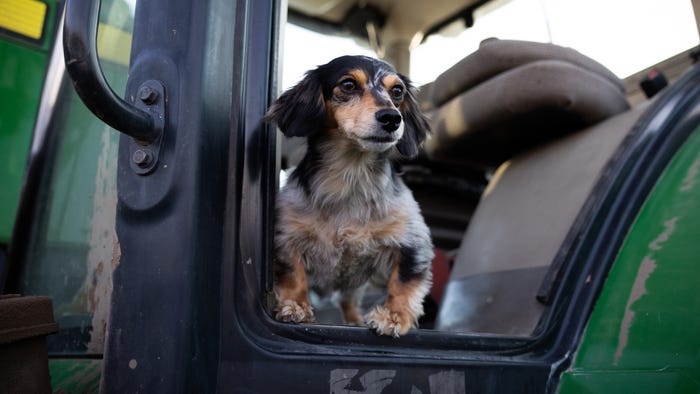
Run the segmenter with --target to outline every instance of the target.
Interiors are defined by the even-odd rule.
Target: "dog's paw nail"
[[[374,320],[370,320],[365,322],[366,326],[371,329],[375,329],[379,326],[377,324]]]
[[[302,303],[300,304],[293,300],[285,300],[279,303],[275,317],[279,321],[294,323],[309,323],[315,321],[312,307],[306,303]]]
[[[396,338],[406,333],[411,328],[411,324],[405,324],[399,314],[391,312],[389,309],[381,306],[377,306],[365,316],[365,320],[368,327],[380,335],[386,335]]]

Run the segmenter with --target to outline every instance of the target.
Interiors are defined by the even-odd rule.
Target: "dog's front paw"
[[[298,303],[296,301],[287,299],[278,303],[275,317],[278,321],[297,323],[310,323],[315,321],[315,317],[313,312],[313,308],[306,302]]]
[[[403,314],[394,312],[383,306],[377,306],[365,315],[365,321],[368,327],[380,335],[389,335],[395,338],[408,332],[413,326],[413,321]]]

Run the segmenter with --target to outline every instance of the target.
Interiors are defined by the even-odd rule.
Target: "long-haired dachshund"
[[[316,320],[308,297],[309,287],[321,294],[339,291],[346,323],[358,325],[365,323],[379,334],[398,337],[417,325],[417,320],[423,313],[423,299],[431,285],[432,242],[416,201],[392,166],[392,159],[415,156],[429,131],[427,120],[420,112],[410,81],[385,62],[362,56],[343,56],[308,72],[303,80],[282,95],[269,109],[265,120],[275,122],[286,136],[308,137],[308,151],[278,195],[275,249],[274,281],[276,298],[275,318],[280,321],[302,323]],[[386,301],[373,309],[362,318],[358,309],[358,302],[369,279],[374,276],[388,278]]]

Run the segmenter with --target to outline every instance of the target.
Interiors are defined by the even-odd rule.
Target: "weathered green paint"
[[[98,393],[101,375],[102,359],[51,359],[49,362],[49,370],[51,377],[52,393],[69,394],[81,394]]]
[[[0,243],[7,243],[11,235],[26,167],[26,164],[43,84],[43,79],[48,60],[49,44],[52,40],[56,6],[56,1],[48,1],[48,15],[44,38],[40,46],[24,43],[20,40],[0,37],[0,185]]]
[[[562,375],[560,393],[700,393],[700,288],[700,127],[691,136],[668,166],[655,186],[632,227],[607,279],[571,368]]]

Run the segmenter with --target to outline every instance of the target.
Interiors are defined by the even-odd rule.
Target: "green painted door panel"
[[[24,48],[12,43],[0,41],[0,59],[7,59],[0,63],[0,159],[0,182],[4,185],[0,189],[0,243],[7,243],[10,237],[14,221],[25,170],[26,162],[43,81],[39,76],[43,76],[47,58],[46,54],[35,50]]]
[[[700,292],[700,129],[696,129],[664,172],[640,212],[611,270],[595,308],[572,366],[562,377],[560,393],[675,393],[700,392]]]
[[[0,243],[8,243],[11,235],[24,176],[35,121],[42,90],[44,76],[48,60],[49,43],[52,41],[56,2],[51,0],[48,4],[45,33],[41,43],[24,43],[19,39],[12,39],[0,35],[0,238]]]
[[[612,371],[577,372],[567,373],[562,380],[562,393],[599,394],[604,393],[627,394],[637,394],[698,393],[697,383],[683,371],[626,371],[620,372]]]

